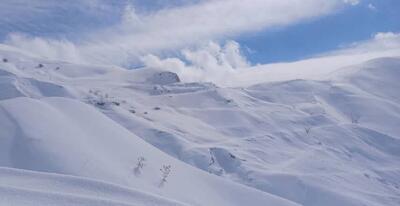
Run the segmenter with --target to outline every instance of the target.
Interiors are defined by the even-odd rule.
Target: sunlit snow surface
[[[197,83],[183,82],[173,73],[150,69],[126,70],[122,68],[93,65],[80,65],[41,59],[8,46],[0,47],[0,204],[5,205],[213,205],[291,205],[324,206],[351,205],[398,206],[400,202],[400,58],[380,58],[344,68],[329,69],[325,75],[299,78],[291,72],[284,78],[267,79],[262,83],[240,87],[219,87],[211,83]],[[171,165],[172,171],[163,184],[161,169],[163,165]],[[146,158],[143,168],[135,172],[139,157]],[[261,68],[257,76],[269,74],[270,70]],[[299,68],[307,68],[301,62]]]

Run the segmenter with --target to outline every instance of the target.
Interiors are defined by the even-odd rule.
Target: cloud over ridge
[[[271,0],[253,0],[249,1],[237,0],[176,0],[173,7],[160,7],[150,11],[137,6],[141,0],[120,0],[110,3],[105,0],[85,0],[81,2],[95,16],[100,18],[108,12],[113,15],[113,20],[108,19],[110,25],[82,35],[78,40],[74,39],[50,37],[31,34],[11,33],[4,43],[30,51],[37,55],[51,59],[64,60],[77,63],[106,64],[130,67],[141,66],[171,71],[178,73],[184,81],[210,81],[222,85],[232,85],[233,80],[238,82],[243,74],[254,77],[253,72],[244,71],[245,68],[269,68],[271,65],[252,66],[242,54],[240,45],[236,42],[228,40],[242,34],[249,33],[276,27],[283,27],[331,14],[347,6],[356,6],[361,4],[362,0],[289,0],[285,1]],[[371,52],[384,52],[388,50],[398,50],[400,46],[399,33],[377,33],[371,40],[347,45],[343,49],[325,54],[313,59],[328,58],[331,62],[333,56],[350,56],[359,55],[355,58],[365,59],[371,55],[364,56],[360,58],[360,54]],[[62,10],[68,9],[64,3],[58,5],[55,0],[33,1],[34,15],[44,15],[44,19],[52,17],[47,10],[55,6]],[[17,0],[10,6],[21,4],[28,0]],[[159,0],[157,5],[163,5],[163,1]],[[28,16],[33,13],[25,12]]]

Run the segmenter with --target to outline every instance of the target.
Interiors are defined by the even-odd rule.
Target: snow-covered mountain
[[[9,46],[0,45],[0,205],[205,205],[210,206],[253,205],[356,206],[360,205],[395,206],[400,204],[400,84],[400,57],[374,59],[358,65],[331,70],[320,78],[287,78],[241,87],[219,87],[211,83],[184,82],[174,73],[148,68],[129,70],[123,68],[97,65],[83,65],[47,60]]]

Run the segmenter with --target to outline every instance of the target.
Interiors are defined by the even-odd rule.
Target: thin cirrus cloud
[[[2,0],[0,4],[0,39],[4,39],[8,32],[20,32],[34,36],[49,37],[78,37],[83,33],[89,32],[93,30],[106,27],[119,21],[120,7],[124,6],[121,0],[116,0],[111,3],[106,4],[104,0],[70,0],[66,1],[52,0]]]
[[[289,0],[285,1],[275,0],[206,0],[174,7],[164,7],[158,10],[145,13],[136,11],[135,2],[126,4],[121,10],[119,22],[101,30],[97,29],[93,32],[82,36],[78,41],[46,39],[39,35],[35,36],[16,34],[10,35],[6,43],[22,48],[28,48],[38,54],[52,58],[78,62],[93,63],[103,63],[127,66],[138,62],[142,56],[152,53],[157,54],[167,51],[175,51],[187,47],[191,47],[204,42],[228,39],[247,32],[256,32],[263,29],[280,26],[286,26],[333,13],[347,4],[354,4],[346,0]],[[96,9],[91,11],[108,11],[113,8],[102,0],[85,0],[90,7]],[[55,3],[51,0],[41,0],[45,2]],[[79,14],[70,18],[79,18]]]

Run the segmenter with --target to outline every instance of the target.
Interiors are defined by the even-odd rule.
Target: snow
[[[327,67],[319,71],[310,65],[321,64],[321,59],[305,61],[270,68],[260,68],[244,73],[243,81],[233,87],[220,87],[211,83],[197,82],[186,82],[173,73],[147,68],[132,70],[112,66],[75,64],[44,59],[8,46],[0,45],[0,58],[7,58],[9,62],[0,62],[0,205],[201,205],[214,206],[254,205],[357,206],[361,205],[396,206],[400,204],[400,99],[398,92],[400,87],[400,58],[390,53],[386,57],[369,55],[363,62],[339,61],[343,64],[328,64],[332,59],[326,60]],[[160,167],[171,165],[172,170],[164,184]],[[136,169],[140,157],[145,157],[143,169]]]
[[[2,139],[1,145],[2,157],[0,161],[3,166],[29,170],[89,177],[146,190],[155,193],[161,192],[170,197],[186,201],[192,204],[208,198],[207,205],[222,205],[225,201],[214,190],[223,190],[224,187],[229,188],[230,194],[224,195],[231,201],[235,199],[234,193],[241,194],[246,197],[235,200],[235,204],[229,205],[238,205],[257,200],[253,205],[261,204],[260,200],[271,201],[279,198],[274,198],[229,182],[219,180],[203,172],[198,171],[163,154],[103,115],[93,108],[83,103],[63,98],[45,98],[38,100],[23,97],[1,102],[2,114],[1,120],[8,123],[1,130],[6,132],[10,124],[17,128]],[[159,168],[163,164],[172,164],[173,172],[166,185],[160,191],[159,186],[160,179]],[[134,164],[139,155],[146,157],[147,165],[140,178],[136,179],[133,173]],[[291,205],[283,201],[274,200],[276,205]],[[182,195],[181,190],[199,195],[191,196]],[[211,182],[207,185],[215,185],[208,189],[204,182]],[[189,182],[181,181],[180,178],[193,180]],[[207,188],[198,187],[202,185]]]
[[[176,206],[185,204],[173,201],[154,195],[149,194],[113,184],[91,179],[65,175],[50,173],[44,173],[18,169],[4,168],[0,168],[0,176],[1,180],[0,189],[2,195],[0,199],[2,203],[6,203],[14,205],[92,205],[147,205],[155,205]]]
[[[245,69],[245,71],[240,71],[236,77],[227,84],[229,85],[247,87],[256,84],[274,81],[278,82],[281,81],[287,81],[296,79],[317,80],[325,79],[340,68],[351,67],[358,64],[361,64],[372,59],[394,57],[398,57],[400,54],[400,50],[396,48],[382,51],[373,51],[353,53],[341,53],[323,56],[287,63],[277,63],[253,66],[252,69]]]

